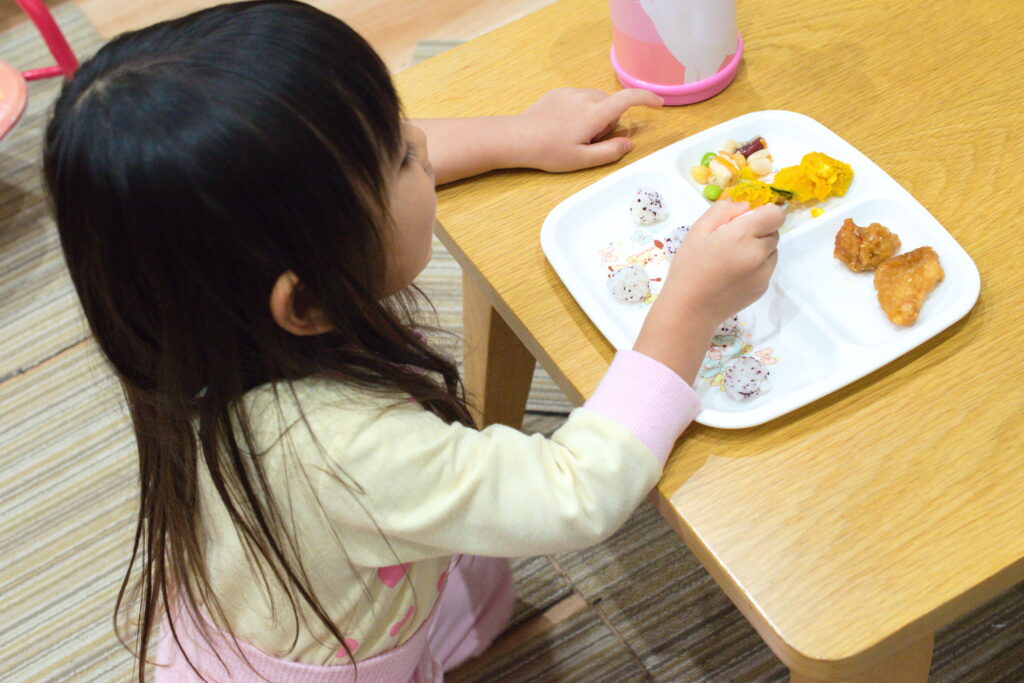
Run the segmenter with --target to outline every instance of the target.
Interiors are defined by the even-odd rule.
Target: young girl
[[[599,542],[617,530],[656,482],[673,443],[701,407],[690,386],[716,324],[761,295],[775,263],[779,210],[716,203],[693,227],[632,351],[619,352],[597,391],[549,440],[500,426],[474,429],[454,364],[431,348],[416,328],[409,304],[411,283],[429,260],[435,184],[509,165],[565,171],[616,160],[631,148],[626,138],[602,140],[629,106],[661,104],[643,91],[554,91],[520,116],[406,123],[385,67],[365,42],[339,20],[299,3],[271,0],[222,6],[121,36],[85,64],[61,94],[46,135],[45,169],[68,266],[95,338],[119,377],[129,405],[140,456],[141,503],[132,563],[117,600],[118,633],[137,631],[134,649],[142,662],[155,660],[157,680],[375,681],[441,680],[442,672],[481,652],[503,628],[512,606],[508,557],[568,551]],[[162,619],[156,656],[147,643]]]

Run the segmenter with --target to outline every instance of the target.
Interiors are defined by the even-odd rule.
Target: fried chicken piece
[[[874,283],[879,303],[887,316],[895,325],[911,325],[916,321],[921,307],[926,297],[945,276],[936,253],[931,247],[925,246],[892,258],[880,264],[875,271]]]
[[[899,250],[901,243],[898,236],[879,223],[872,223],[867,227],[856,226],[849,217],[837,233],[835,239],[834,257],[841,261],[851,270],[855,272],[875,269],[880,264],[893,256]]]

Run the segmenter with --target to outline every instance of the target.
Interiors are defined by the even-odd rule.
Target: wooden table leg
[[[886,659],[870,669],[855,677],[836,680],[835,683],[923,683],[927,681],[931,664],[934,636],[929,636],[907,647]],[[815,683],[834,680],[810,677],[791,671],[791,683]]]
[[[464,360],[463,378],[473,415],[481,428],[494,423],[500,423],[517,428],[521,427],[536,361],[489,302],[486,296],[470,278],[463,273]]]

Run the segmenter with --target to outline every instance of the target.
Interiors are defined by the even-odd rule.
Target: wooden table
[[[528,171],[496,172],[440,191],[440,237],[464,268],[468,386],[482,396],[483,420],[518,424],[536,357],[573,402],[580,403],[594,390],[614,351],[573,300],[541,252],[538,235],[544,217],[558,202],[619,167],[699,130],[753,110],[784,109],[802,112],[825,124],[875,161],[923,203],[971,255],[982,274],[981,298],[967,318],[889,365],[819,401],[760,427],[730,432],[692,425],[677,445],[653,498],[666,518],[797,680],[925,680],[935,630],[1024,578],[1024,356],[1019,349],[1024,259],[1019,176],[1024,172],[1024,17],[1013,1],[880,3],[868,0],[785,3],[745,0],[739,4],[739,24],[746,50],[739,74],[727,91],[704,103],[658,111],[632,111],[623,120],[637,146],[620,164],[560,176]],[[568,86],[618,89],[608,62],[610,31],[605,0],[564,0],[396,76],[410,117],[502,114],[519,111],[550,88]]]

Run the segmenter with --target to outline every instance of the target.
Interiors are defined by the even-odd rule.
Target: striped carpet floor
[[[132,662],[113,635],[110,615],[120,576],[127,564],[136,484],[133,443],[119,391],[86,333],[43,194],[39,170],[42,129],[60,84],[58,79],[29,83],[29,105],[19,125],[0,142],[0,597],[3,626],[0,636],[0,681],[97,681],[128,680]],[[0,34],[0,58],[21,69],[53,62],[33,27],[26,22]],[[101,44],[99,36],[73,5],[65,2],[52,10],[77,54],[88,55]]]
[[[81,320],[45,204],[38,171],[40,134],[58,82],[31,83],[29,109],[17,129],[0,143],[0,615],[0,682],[129,681],[133,664],[111,631],[111,611],[117,586],[128,559],[136,488],[133,442],[119,394]],[[645,504],[611,540],[584,552],[515,561],[518,602],[512,632],[488,654],[451,676],[456,681],[782,681],[787,673],[654,511]],[[1024,587],[1019,586],[939,632],[932,672],[934,681],[1024,682]],[[451,257],[435,244],[435,261],[419,282],[435,302],[442,326],[459,328],[459,271]],[[21,25],[0,34],[0,58],[22,68],[50,63],[45,48],[29,25]],[[529,430],[551,432],[568,406],[549,379],[538,371],[530,401]],[[101,40],[72,3],[56,5],[53,12],[80,56],[96,50]]]

